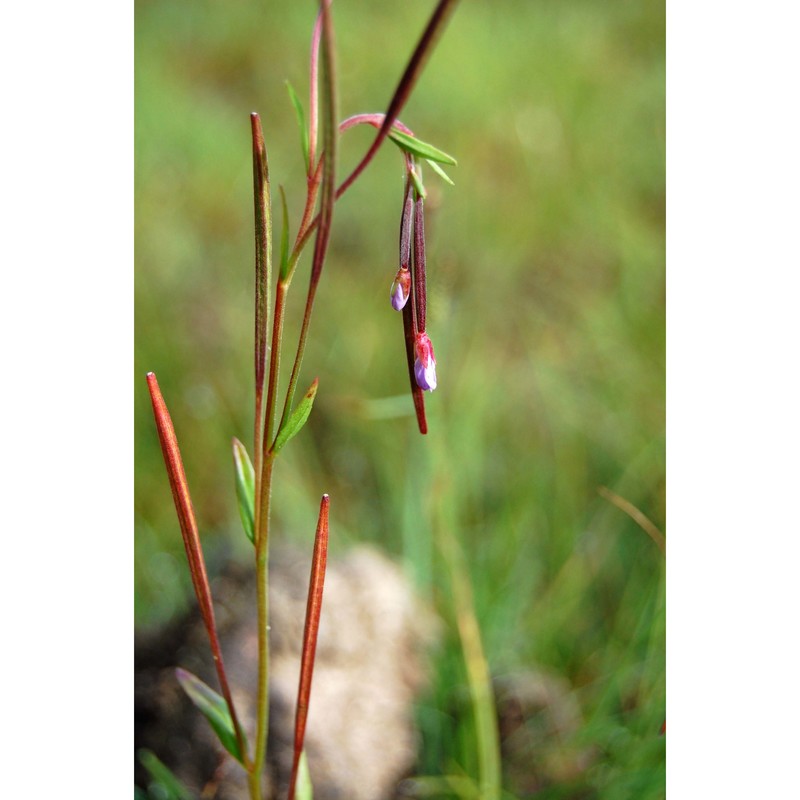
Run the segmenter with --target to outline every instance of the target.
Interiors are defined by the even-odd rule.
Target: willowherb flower
[[[429,337],[425,332],[420,332],[416,334],[415,345],[416,359],[414,365],[414,370],[416,381],[419,387],[424,390],[431,391],[435,390],[437,385],[436,372],[436,364],[432,342]]]
[[[402,310],[406,304],[409,298],[411,289],[411,281],[410,270],[406,267],[401,267],[396,274],[395,279],[391,287],[391,303],[393,308],[398,311]]]

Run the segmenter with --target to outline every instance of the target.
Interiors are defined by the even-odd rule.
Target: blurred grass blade
[[[255,514],[254,507],[255,485],[255,474],[254,469],[245,447],[238,439],[233,437],[232,444],[235,474],[235,484],[239,511],[244,530],[251,543],[255,543]]]
[[[295,726],[293,765],[288,796],[289,800],[295,800],[295,790],[303,746],[309,702],[322,604],[327,557],[329,533],[329,496],[324,494],[321,501],[315,539],[308,594],[302,652]]]
[[[454,796],[462,800],[481,800],[479,788],[469,776],[461,775],[452,775],[448,776],[420,776],[408,779],[402,783],[402,789],[412,797],[420,798],[429,797]]]
[[[456,159],[428,143],[424,142],[417,138],[406,134],[393,128],[388,135],[401,149],[417,157],[424,158],[431,161],[447,164],[453,166],[457,165]]]
[[[309,771],[305,749],[303,749],[300,756],[296,789],[295,794],[296,800],[313,800],[313,788]]]
[[[479,778],[480,800],[500,800],[502,792],[500,741],[494,692],[488,663],[484,653],[480,630],[475,613],[475,607],[469,575],[462,551],[452,530],[443,519],[438,524],[438,539],[445,562],[450,572],[451,588],[457,624],[466,671],[474,718]]]
[[[629,501],[604,486],[600,486],[597,490],[599,494],[629,516],[649,536],[663,553],[665,553],[666,547],[665,537],[654,523],[639,509]]]
[[[177,668],[175,673],[180,685],[195,705],[205,716],[224,747],[239,763],[244,764],[243,756],[236,737],[233,722],[224,699],[193,674],[181,668]]]
[[[286,84],[288,92],[296,113],[301,139],[301,145],[307,174],[310,170],[310,156],[308,127],[305,114],[302,103],[291,83],[287,79]]]
[[[277,435],[272,451],[276,454],[284,447],[286,443],[300,431],[307,421],[311,411],[318,387],[318,379],[315,379],[308,390]]]
[[[436,161],[430,159],[426,159],[427,162],[434,171],[446,182],[452,186],[455,185],[453,181],[445,171],[441,167]]]
[[[195,800],[193,795],[172,772],[153,752],[147,749],[141,749],[138,753],[139,761],[151,776],[152,782],[158,786],[159,792],[158,796],[164,800]]]

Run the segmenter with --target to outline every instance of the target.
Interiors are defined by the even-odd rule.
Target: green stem
[[[266,755],[269,714],[269,683],[268,662],[269,650],[268,611],[269,606],[268,589],[268,548],[273,459],[270,455],[266,455],[264,460],[261,484],[260,512],[256,532],[256,567],[258,634],[258,661],[256,738],[253,767],[250,777],[250,791],[252,800],[261,800],[261,784]]]

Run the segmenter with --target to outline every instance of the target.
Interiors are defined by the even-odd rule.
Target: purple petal
[[[437,380],[436,375],[435,362],[433,358],[429,359],[428,367],[423,366],[422,361],[417,357],[414,366],[415,376],[418,386],[424,390],[431,391],[435,390],[437,386]]]
[[[391,297],[391,303],[393,308],[398,311],[402,310],[407,303],[409,295],[403,293],[403,288],[400,282],[396,281],[393,286],[393,289]]]

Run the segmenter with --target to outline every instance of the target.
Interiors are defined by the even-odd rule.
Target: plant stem
[[[304,353],[315,296],[327,252],[336,197],[335,182],[336,154],[338,133],[335,52],[332,21],[328,4],[323,2],[321,10],[322,20],[321,50],[323,73],[322,93],[323,109],[323,151],[321,156],[322,174],[320,208],[308,293],[297,351],[288,387],[282,416],[278,431],[282,428],[289,416]],[[297,260],[295,254],[299,254],[297,241],[290,262],[289,274],[293,270]],[[309,232],[314,227],[312,222],[308,227]]]
[[[272,473],[274,461],[271,455],[266,454],[262,467],[260,512],[256,532],[256,571],[257,593],[258,643],[258,668],[256,718],[256,737],[253,767],[250,777],[250,790],[252,800],[261,800],[261,783],[266,754],[269,714],[269,674],[268,670],[269,644],[268,616],[269,612],[268,581],[268,548]]]

